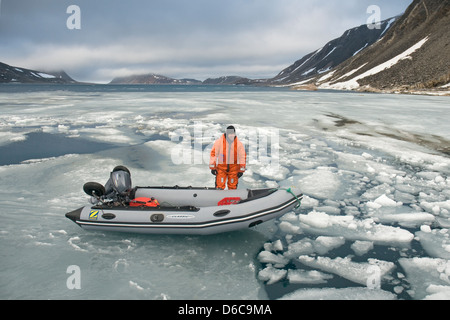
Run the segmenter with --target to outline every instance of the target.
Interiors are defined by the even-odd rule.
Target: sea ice
[[[301,256],[297,259],[303,264],[313,268],[317,268],[323,271],[335,274],[354,282],[365,286],[368,285],[369,278],[371,274],[370,270],[371,270],[370,266],[375,266],[379,272],[380,280],[391,272],[395,267],[394,263],[370,258],[368,263],[353,262],[349,257],[343,258],[338,257],[334,259],[326,257],[319,257]]]
[[[422,246],[430,257],[440,258],[450,260],[450,234],[449,229],[434,229],[429,232],[419,231],[415,233],[416,236],[419,240]]]
[[[341,246],[345,243],[345,238],[343,237],[334,237],[320,236],[316,238],[316,239],[313,246],[314,246],[315,253],[316,252],[320,255],[324,255],[330,251],[334,249],[338,248]]]
[[[407,278],[413,289],[411,293],[415,299],[424,299],[426,298],[433,299],[433,296],[436,292],[435,288],[441,288],[440,293],[448,293],[450,286],[450,261],[445,259],[422,257],[415,257],[413,258],[400,258],[399,263],[406,272]]]
[[[373,242],[369,241],[363,241],[357,240],[351,245],[351,249],[359,256],[366,254],[366,253],[374,248],[374,246]]]
[[[448,298],[449,287],[450,159],[438,149],[449,137],[448,124],[444,121],[448,102],[445,97],[396,96],[337,92],[253,91],[238,87],[212,92],[191,92],[183,86],[182,91],[128,92],[39,91],[2,94],[0,121],[0,147],[20,142],[35,132],[113,143],[114,147],[107,150],[95,150],[90,154],[69,154],[41,159],[28,159],[19,164],[0,166],[1,250],[9,258],[0,260],[2,275],[0,298],[12,299],[33,297],[70,299],[75,298],[190,299],[265,299],[271,288],[263,285],[282,281],[286,289],[313,286],[286,294],[283,298],[308,299],[392,299],[409,295],[413,298]],[[63,217],[64,213],[88,203],[81,186],[88,181],[106,182],[112,168],[121,163],[131,169],[133,185],[214,186],[214,180],[208,168],[208,144],[230,124],[236,125],[240,137],[249,136],[250,132],[278,130],[280,140],[271,147],[278,150],[278,168],[271,167],[254,158],[239,183],[239,188],[300,187],[304,195],[301,207],[277,220],[240,232],[205,237],[123,235],[85,232]],[[82,294],[64,288],[68,264],[78,264],[82,271]],[[370,271],[378,267],[392,291],[365,288]],[[330,288],[340,276],[364,288]],[[405,273],[393,272],[398,260]],[[416,108],[414,113],[409,112],[411,104]],[[260,149],[267,155],[271,148]]]
[[[333,275],[328,274],[315,270],[300,270],[302,269],[297,270],[289,269],[287,273],[287,278],[290,283],[303,284],[322,284],[327,283],[327,280],[332,279]]]
[[[431,225],[435,221],[435,217],[429,213],[419,212],[411,212],[407,213],[383,213],[376,215],[376,220],[384,224],[393,224],[398,223],[400,226],[408,228],[418,227],[425,224]]]
[[[293,177],[292,182],[296,185],[301,186],[302,193],[310,197],[318,199],[334,199],[337,192],[339,191],[340,185],[339,177],[329,168],[320,167],[306,173],[305,177]]]
[[[371,241],[378,244],[403,246],[408,244],[414,238],[413,234],[406,230],[398,227],[393,227],[375,223],[373,219],[362,219],[364,220],[355,219],[354,216],[331,216],[321,212],[312,211],[306,215],[299,215],[300,230],[303,232],[318,235],[337,236],[341,236],[348,240],[356,240]]]
[[[263,251],[258,254],[258,258],[260,262],[274,264],[276,268],[277,267],[283,267],[289,262],[283,255],[279,254],[275,254],[268,251]]]
[[[339,288],[303,289],[299,289],[283,296],[279,300],[395,300],[396,296],[392,293],[384,290],[378,289],[371,289],[359,287],[355,288],[345,288],[337,289]]]
[[[311,254],[315,252],[314,245],[314,241],[308,238],[304,238],[300,240],[289,244],[286,251],[283,254],[285,257],[290,259],[299,257],[301,255],[307,255]]]
[[[266,284],[269,285],[277,282],[286,277],[287,271],[288,270],[278,269],[271,266],[267,266],[267,267],[263,269],[258,272],[258,276],[259,280],[263,281],[267,281]]]
[[[446,300],[446,301],[450,300],[450,286],[434,285],[429,285],[426,290],[427,296],[423,299],[426,300]]]

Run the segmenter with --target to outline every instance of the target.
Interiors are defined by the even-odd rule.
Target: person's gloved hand
[[[213,175],[217,175],[218,171],[217,173],[217,170],[211,170],[211,172]]]
[[[238,178],[242,177],[243,173],[244,172],[238,172],[237,177],[238,175]]]

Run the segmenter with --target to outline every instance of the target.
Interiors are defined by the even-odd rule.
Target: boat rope
[[[292,194],[296,200],[297,200],[298,204],[295,208],[296,209],[300,207],[301,205],[301,199],[300,199],[292,192],[291,188],[287,188],[289,189],[285,189],[288,193]]]
[[[300,207],[301,205],[301,199],[300,199],[292,192],[291,188],[276,188],[279,190],[284,190],[291,194],[292,195],[293,195],[296,200],[297,200],[298,204],[294,209],[296,209]]]

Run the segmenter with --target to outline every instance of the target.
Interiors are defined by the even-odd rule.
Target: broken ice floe
[[[450,260],[424,257],[423,258],[415,257],[413,258],[402,258],[398,260],[400,264],[406,272],[408,279],[411,284],[412,288],[409,293],[412,296],[417,299],[441,299],[446,300],[450,299]]]
[[[213,93],[117,93],[99,94],[64,92],[53,94],[41,92],[22,95],[3,95],[0,146],[23,142],[35,132],[64,136],[69,145],[76,138],[99,143],[112,142],[115,148],[88,154],[26,160],[16,165],[0,166],[3,218],[24,216],[32,219],[47,215],[49,225],[64,223],[59,217],[67,208],[85,203],[80,186],[88,180],[104,182],[112,167],[120,163],[130,166],[134,184],[187,185],[214,186],[213,180],[204,159],[215,133],[221,134],[227,125],[236,124],[239,138],[259,130],[263,133],[279,130],[279,141],[272,146],[278,149],[277,168],[253,159],[240,182],[240,188],[267,188],[301,186],[304,195],[301,208],[284,216],[273,225],[275,230],[248,243],[250,232],[237,241],[229,239],[229,254],[217,255],[213,266],[207,257],[218,252],[210,243],[182,243],[171,238],[158,238],[158,245],[173,241],[169,256],[156,245],[151,247],[154,260],[145,255],[149,242],[134,238],[131,246],[126,243],[114,244],[110,235],[92,236],[67,229],[67,235],[52,234],[67,241],[57,241],[44,232],[38,234],[24,226],[26,237],[15,239],[15,225],[22,220],[3,225],[0,235],[14,249],[14,242],[28,241],[27,245],[43,249],[49,246],[70,257],[73,253],[84,257],[94,253],[96,262],[105,266],[105,257],[112,257],[109,266],[119,274],[136,271],[136,276],[123,282],[127,285],[116,291],[132,289],[136,297],[154,298],[154,281],[168,289],[163,293],[172,298],[185,298],[174,285],[189,278],[198,298],[238,296],[255,298],[262,282],[272,285],[288,284],[296,291],[286,294],[283,298],[353,299],[432,298],[448,297],[447,266],[449,247],[450,209],[450,159],[440,151],[448,134],[448,125],[440,115],[446,111],[447,100],[440,98],[329,93],[272,92],[268,93]],[[195,159],[198,153],[194,145],[201,146],[202,163],[174,163],[170,157],[175,149]],[[377,274],[379,270],[381,290],[367,288],[372,276]],[[339,279],[345,280],[358,287],[338,288]],[[221,270],[221,284],[207,279]],[[139,268],[134,262],[153,263],[150,268]],[[265,157],[272,157],[271,148],[260,148]],[[247,242],[246,257],[237,248]],[[237,280],[235,269],[247,271]],[[189,269],[206,277],[190,277]],[[184,133],[188,139],[175,139],[177,133]],[[135,280],[141,275],[149,276],[149,281]],[[416,114],[408,112],[411,105],[416,106]],[[203,255],[192,247],[203,248]],[[176,270],[175,279],[169,271]],[[159,271],[148,275],[150,269]],[[197,260],[189,260],[193,253]],[[229,282],[229,290],[222,289]],[[124,252],[128,257],[122,261]],[[295,290],[303,286],[310,288]]]

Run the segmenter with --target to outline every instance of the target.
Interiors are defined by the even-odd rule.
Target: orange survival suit
[[[246,154],[244,146],[236,136],[234,126],[229,126],[226,133],[216,140],[211,151],[209,166],[211,170],[212,174],[216,175],[216,188],[224,190],[226,182],[229,189],[236,189],[238,184],[238,180],[246,170]]]

